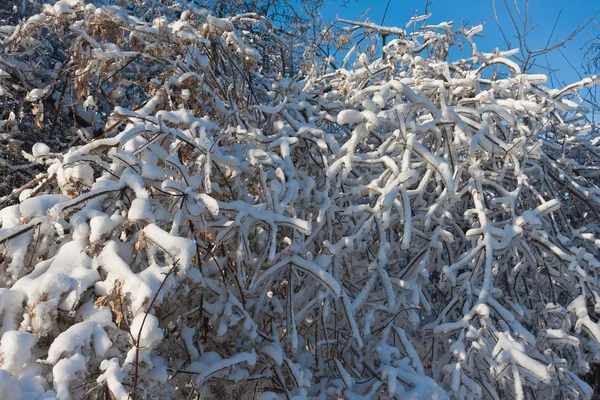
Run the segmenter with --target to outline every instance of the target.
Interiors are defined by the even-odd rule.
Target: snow
[[[163,334],[162,329],[160,329],[158,320],[153,314],[144,314],[140,313],[135,317],[130,326],[130,329],[138,346],[143,348],[152,347],[155,343],[160,342],[163,338]]]
[[[27,94],[26,99],[31,102],[34,102],[40,100],[43,96],[43,90],[38,88],[32,90]]]
[[[71,242],[62,246],[55,257],[50,260],[38,264],[30,274],[19,279],[13,286],[11,290],[20,290],[27,295],[27,303],[30,311],[23,322],[21,327],[30,327],[38,335],[44,335],[53,328],[53,322],[58,308],[65,310],[70,310],[78,300],[85,290],[100,278],[97,272],[93,267],[92,261],[83,251],[83,243]]]
[[[364,115],[360,112],[355,110],[344,110],[338,113],[337,119],[337,123],[341,125],[356,124],[363,122],[365,119]]]
[[[2,354],[2,359],[0,363],[2,369],[7,371],[14,375],[19,375],[22,369],[27,368],[27,364],[32,362],[32,349],[35,344],[35,336],[31,334],[14,330],[4,332],[0,341],[0,354]]]
[[[48,351],[47,361],[52,364],[55,364],[66,355],[68,356],[76,354],[81,354],[82,350],[91,346],[95,355],[101,358],[112,345],[112,343],[104,330],[104,326],[95,321],[83,321],[72,326],[58,336],[53,342]],[[111,322],[105,326],[112,326]]]
[[[190,356],[191,360],[195,360],[199,358],[200,354],[194,344],[194,340],[193,340],[195,332],[197,331],[193,328],[186,326],[182,329],[182,336],[183,336],[187,352]]]
[[[193,242],[184,238],[174,236],[161,229],[154,224],[150,224],[143,229],[143,231],[146,238],[157,244],[169,254],[173,256],[173,262],[176,261],[180,272],[182,274],[190,267],[195,251],[195,246]]]
[[[281,345],[277,343],[273,343],[265,346],[259,350],[266,355],[275,362],[276,365],[282,365],[283,363],[284,353]]]
[[[51,150],[46,144],[37,142],[33,145],[32,150],[32,155],[36,158],[40,157],[45,156],[51,153]]]
[[[287,265],[292,264],[318,278],[325,286],[331,290],[334,295],[340,296],[341,290],[339,283],[326,271],[316,264],[297,256],[292,256],[281,261],[274,265],[266,271],[264,273],[253,285],[253,287],[257,287],[274,273]]]
[[[124,376],[117,358],[110,359],[107,359],[102,361],[100,368],[104,372],[96,379],[99,384],[106,383],[113,397],[118,400],[125,400],[129,398],[129,391],[121,384]]]
[[[1,288],[0,291],[0,312],[2,315],[2,324],[0,330],[0,335],[11,332],[18,328],[17,320],[23,310],[22,305],[23,301],[23,297],[22,293],[16,290],[12,290]]]
[[[99,266],[104,269],[107,275],[104,282],[96,282],[95,286],[95,290],[98,295],[107,295],[115,286],[116,281],[123,282],[123,291],[127,293],[131,293],[131,308],[133,313],[136,314],[142,310],[143,306],[152,297],[153,288],[148,284],[151,282],[145,282],[142,277],[134,273],[126,262],[119,256],[117,243],[113,241],[108,241],[97,259]]]
[[[229,358],[220,360],[214,359],[207,363],[202,361],[203,357],[201,357],[201,361],[196,362],[191,364],[189,368],[190,371],[199,373],[195,379],[196,384],[199,384],[209,377],[217,373],[233,366],[237,364],[246,363],[251,366],[256,365],[257,358],[255,353],[239,353]]]
[[[69,387],[70,382],[78,379],[77,374],[78,372],[86,370],[86,365],[84,357],[80,354],[74,354],[73,356],[60,360],[52,369],[54,387],[56,392],[56,396],[58,400],[67,400],[71,399]]]
[[[149,200],[145,198],[137,198],[134,199],[128,212],[127,219],[135,221],[144,221],[147,223],[151,223],[155,222],[155,217],[151,210],[151,206]]]
[[[0,79],[28,79],[24,116],[9,115],[0,125],[8,133],[32,128],[24,122],[30,112],[45,133],[53,119],[42,119],[43,97],[83,110],[99,138],[81,134],[76,146],[64,152],[63,119],[72,115],[61,113],[52,143],[36,143],[25,159],[48,172],[0,200],[0,367],[0,398],[82,398],[102,389],[109,398],[234,398],[256,383],[264,399],[347,398],[528,398],[532,388],[540,398],[554,398],[558,379],[566,392],[590,399],[594,390],[581,379],[600,362],[600,299],[598,218],[600,198],[594,154],[600,154],[593,121],[588,121],[586,90],[597,84],[596,76],[556,89],[549,88],[547,75],[522,73],[516,50],[485,52],[474,43],[484,26],[458,28],[451,23],[429,24],[427,16],[414,16],[403,29],[340,19],[352,42],[340,45],[341,62],[306,53],[314,63],[280,65],[279,34],[262,15],[250,13],[218,19],[187,1],[178,12],[159,2],[129,8],[62,0],[44,6],[45,12],[0,28],[0,40],[22,50],[5,55]],[[461,37],[472,47],[461,60],[442,56]],[[60,70],[70,65],[78,79],[69,80],[63,94]],[[48,64],[42,43],[54,43],[56,57]],[[306,49],[300,37],[284,38],[289,48]],[[3,82],[2,90],[12,96],[16,88]],[[496,66],[508,72],[489,79]],[[126,33],[112,43],[112,32]],[[150,78],[140,81],[139,70]]]
[[[69,198],[61,194],[48,194],[25,199],[19,206],[19,210],[22,218],[29,220],[35,217],[40,217],[45,215],[47,211],[62,201],[67,201]]]
[[[83,184],[90,188],[94,182],[94,174],[93,170],[91,166],[87,164],[80,164],[73,167],[63,169],[64,177],[65,179],[70,180],[79,184]]]
[[[99,215],[91,218],[89,223],[90,229],[89,241],[93,243],[98,241],[109,236],[112,231],[124,220],[119,214],[114,214],[113,216],[109,217],[105,215]]]

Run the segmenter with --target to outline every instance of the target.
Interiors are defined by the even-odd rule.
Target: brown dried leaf
[[[114,286],[107,295],[101,296],[94,302],[94,306],[100,309],[108,304],[110,306],[116,326],[120,328],[121,322],[125,321],[125,316],[123,313],[123,308],[121,290],[123,286],[123,281],[119,280],[115,280]]]

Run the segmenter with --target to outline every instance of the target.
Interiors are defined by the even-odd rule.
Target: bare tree
[[[519,53],[513,56],[519,63],[524,73],[534,67],[547,69],[547,65],[540,61],[539,58],[553,51],[562,48],[573,39],[592,22],[597,14],[590,16],[585,16],[577,27],[576,26],[566,38],[554,38],[555,30],[560,21],[562,10],[560,10],[551,29],[546,42],[544,46],[538,47],[533,47],[530,43],[533,34],[540,25],[539,22],[535,22],[532,18],[529,11],[529,0],[526,0],[520,3],[518,0],[502,0],[503,5],[509,16],[509,23],[500,20],[497,11],[497,7],[496,0],[491,0],[492,7],[495,20],[508,49],[517,48],[519,49]]]
[[[600,33],[596,38],[592,39],[587,43],[586,47],[586,51],[584,55],[584,67],[586,68],[586,72],[590,73],[599,72],[600,70]],[[595,27],[600,31],[600,25],[597,23],[595,23]]]

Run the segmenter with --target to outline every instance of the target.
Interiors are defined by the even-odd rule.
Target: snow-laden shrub
[[[260,40],[251,24],[271,29],[255,14],[219,19],[193,7],[174,17],[145,21],[116,6],[93,7],[77,0],[61,0],[17,27],[5,27],[18,54],[34,54],[51,40],[67,40],[65,65],[78,92],[63,95],[83,99],[92,125],[101,120],[101,137],[93,141],[88,130],[78,132],[85,143],[59,155],[40,142],[27,157],[48,167],[47,172],[0,201],[8,205],[0,211],[1,286],[0,291],[0,398],[256,398],[265,399],[318,398],[591,398],[593,389],[581,379],[600,358],[598,227],[600,196],[597,161],[600,151],[577,91],[597,83],[593,76],[559,90],[545,87],[546,76],[522,74],[507,52],[480,53],[472,40],[482,27],[459,31],[474,49],[468,59],[445,60],[454,39],[451,23],[424,27],[416,31],[356,24],[351,31],[380,32],[388,39],[382,49],[348,56],[341,70],[321,70],[327,63],[311,61],[303,79],[281,76],[274,65],[263,73],[260,54],[249,44]],[[38,103],[48,87],[33,87],[27,101]],[[11,65],[23,74],[40,75],[14,60]]]

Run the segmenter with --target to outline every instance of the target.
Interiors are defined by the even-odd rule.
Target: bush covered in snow
[[[28,83],[27,98],[40,129],[52,125],[43,109],[46,99],[68,99],[74,114],[90,123],[76,132],[81,143],[60,154],[40,142],[24,157],[48,170],[0,201],[0,398],[222,399],[499,398],[590,398],[594,390],[582,379],[600,359],[600,190],[598,186],[600,147],[578,92],[598,83],[594,76],[560,89],[547,88],[545,75],[523,74],[507,52],[482,53],[473,42],[482,26],[454,31],[452,23],[431,26],[419,17],[400,29],[355,22],[338,41],[353,47],[336,70],[331,59],[307,58],[302,72],[290,78],[283,58],[260,43],[281,41],[270,22],[254,13],[219,19],[192,5],[151,20],[119,6],[96,7],[78,0],[61,0],[19,24],[0,27],[0,87],[11,88],[16,78]],[[464,59],[448,60],[449,51],[459,36],[473,49]],[[0,126],[18,130],[23,118],[11,115]]]

